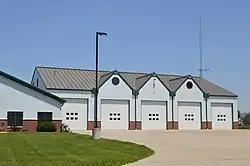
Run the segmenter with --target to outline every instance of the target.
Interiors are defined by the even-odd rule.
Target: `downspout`
[[[172,128],[174,131],[174,96],[171,96],[172,100]]]
[[[208,127],[208,106],[207,108],[208,104],[208,100],[209,94],[208,93],[204,93],[205,103],[205,107],[206,121],[206,129],[210,129]]]
[[[174,92],[170,92],[170,94],[172,101],[172,128],[174,131],[174,98],[176,95],[176,93]]]
[[[207,103],[207,98],[205,98],[205,102],[206,112],[206,129],[208,129],[208,116]]]
[[[133,96],[134,94],[134,99],[135,103],[134,101],[135,107],[134,105],[135,113],[135,130],[139,129],[137,127],[137,96],[139,95],[139,91],[137,90],[133,90],[132,93]]]
[[[135,99],[135,130],[137,130],[137,104],[136,95],[134,95]]]

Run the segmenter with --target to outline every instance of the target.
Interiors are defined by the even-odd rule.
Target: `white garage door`
[[[166,124],[167,106],[167,102],[161,101],[143,101],[141,102],[142,118],[142,130],[166,130]]]
[[[101,100],[101,129],[104,130],[119,130],[128,129],[129,121],[129,101],[125,100]]]
[[[232,129],[232,104],[228,103],[211,103],[212,121],[212,129],[221,129],[223,130],[228,129]]]
[[[87,130],[87,124],[88,106],[88,100],[86,99],[66,99],[66,103],[63,105],[62,110],[62,115],[63,119],[62,122],[67,124],[71,130],[76,131],[83,130]]]
[[[197,102],[178,102],[178,109],[179,125],[179,129],[191,129],[189,130],[197,129],[201,129],[201,104]]]

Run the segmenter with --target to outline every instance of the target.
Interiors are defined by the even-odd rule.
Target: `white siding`
[[[211,117],[212,117],[211,107],[211,103],[232,103],[233,105],[233,120],[234,122],[238,122],[238,112],[237,114],[238,108],[238,102],[236,97],[214,97],[210,96],[208,99],[208,121],[212,121]]]
[[[166,101],[168,104],[167,108],[168,112],[168,121],[171,121],[172,119],[172,111],[171,104],[172,104],[169,100],[170,98],[168,89],[159,81],[157,77],[151,77],[146,84],[140,89],[138,98],[137,103],[137,120],[140,121],[142,120],[142,116],[141,103],[142,100],[153,101]],[[153,84],[155,84],[154,88],[153,85]]]
[[[100,115],[101,98],[102,99],[109,99],[124,100],[128,100],[129,102],[130,108],[130,118],[129,116],[130,121],[134,121],[135,119],[135,114],[134,103],[133,98],[132,91],[127,85],[119,76],[120,75],[113,75],[100,87],[99,91],[98,102],[99,102],[98,107],[98,114]],[[113,85],[112,82],[112,78],[115,78],[113,77],[118,77],[120,81],[121,82],[117,85]]]
[[[53,119],[58,120],[62,119],[61,118],[60,111],[61,106],[60,102],[33,90],[16,82],[10,80],[4,77],[0,76],[0,118],[3,119],[7,118],[7,111],[22,111],[24,112],[23,117],[24,119],[28,119],[32,120],[37,119],[37,112],[53,112]]]
[[[130,111],[130,115],[131,119],[129,120],[134,121],[136,120],[134,119],[136,119],[138,115],[137,114],[138,111],[136,112],[134,111],[138,110],[138,104],[137,105],[138,101],[138,97],[136,96],[136,103],[135,101],[135,97],[133,94],[132,96],[132,100],[130,104],[131,106]]]
[[[34,75],[32,79],[31,84],[32,84],[37,87],[37,80],[38,82],[38,87],[41,89],[45,90],[46,89],[42,79],[41,78],[38,72],[37,71],[36,69],[34,72]]]
[[[80,91],[64,90],[49,90],[47,91],[53,94],[58,96],[59,97],[66,99],[88,99],[88,111],[89,109],[88,116],[88,120],[90,121],[94,121],[94,94],[91,93],[91,91],[82,91],[78,90]],[[100,115],[98,112],[98,119],[100,119]],[[67,104],[67,103],[68,102],[64,103]],[[100,104],[101,103],[97,104],[100,105]],[[62,108],[63,110],[63,107]]]
[[[193,79],[187,79],[178,90],[177,89],[176,95],[174,99],[174,121],[177,121],[178,119],[178,101],[191,102],[201,102],[202,104],[202,121],[204,121],[206,120],[205,109],[205,99],[203,97],[203,93],[199,88],[192,80]],[[190,89],[189,90],[186,86],[186,83],[189,82],[189,81],[193,83],[193,87]]]

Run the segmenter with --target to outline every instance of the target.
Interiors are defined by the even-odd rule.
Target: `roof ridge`
[[[77,68],[65,67],[61,67],[45,66],[36,66],[35,69],[38,68],[56,69],[68,70],[72,70],[87,71],[95,71],[95,69],[89,69]],[[129,71],[119,71],[119,73],[124,73],[139,74],[146,74],[146,75],[154,73],[158,76],[160,75],[167,76],[171,76],[184,77],[184,75],[176,74],[166,74],[162,73],[150,72],[152,73],[147,72],[143,72]],[[101,72],[111,72],[116,70],[98,70]],[[197,78],[199,76],[194,76],[190,75],[193,77]]]
[[[69,70],[73,70],[88,71],[95,71],[95,69],[87,69],[77,68],[63,67],[56,67],[42,66],[36,66],[36,68],[40,68],[53,69]],[[113,71],[105,70],[98,70],[101,72],[111,72]]]

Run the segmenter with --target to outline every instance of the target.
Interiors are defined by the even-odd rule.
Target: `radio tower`
[[[200,68],[198,69],[200,73],[200,77],[202,78],[203,76],[203,72],[209,71],[211,69],[203,68],[203,56],[202,41],[202,16],[200,13],[199,18],[199,49],[200,63]]]

